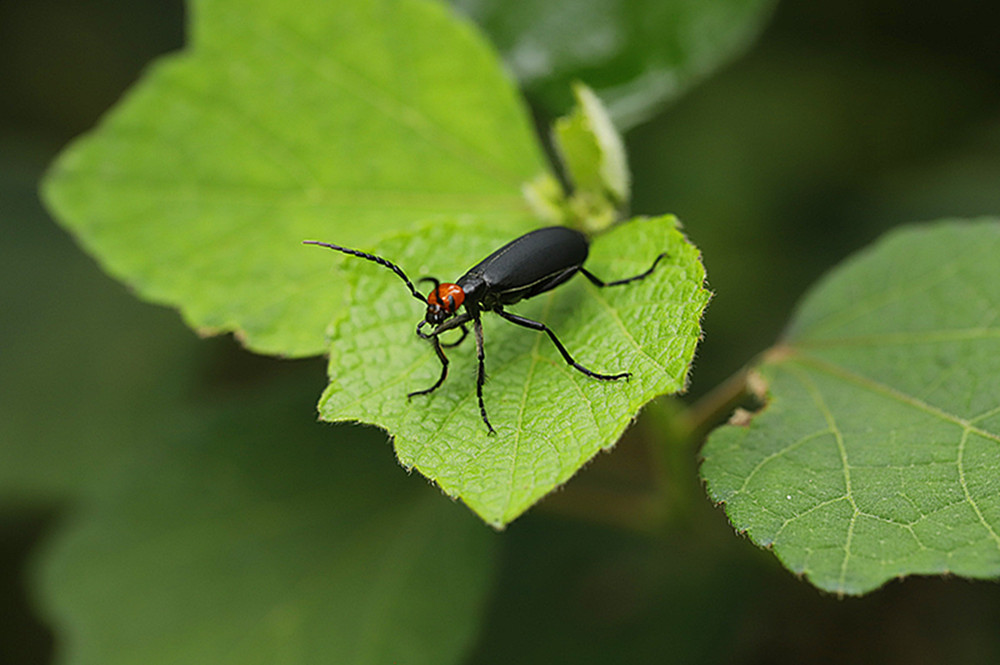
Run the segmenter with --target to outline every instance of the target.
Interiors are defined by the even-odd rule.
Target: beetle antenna
[[[417,291],[413,284],[401,268],[390,261],[379,256],[340,246],[324,242],[312,240],[305,240],[302,244],[316,245],[321,246],[353,256],[368,260],[390,269],[403,280],[413,296],[422,303],[426,304],[426,298]]]
[[[433,284],[433,291],[437,291],[440,285],[440,281],[433,277],[423,277],[418,280],[418,283],[429,282]]]

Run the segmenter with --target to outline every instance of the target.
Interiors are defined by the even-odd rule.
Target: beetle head
[[[430,325],[436,326],[455,315],[464,302],[465,292],[461,287],[453,283],[441,283],[433,278],[426,278],[420,281],[430,281],[435,285],[427,297],[427,309],[425,315],[425,322]]]

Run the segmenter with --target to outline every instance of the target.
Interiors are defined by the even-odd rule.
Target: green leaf
[[[380,436],[359,436],[358,429],[321,427],[315,423],[287,427],[289,410],[302,408],[272,392],[252,401],[109,480],[109,488],[62,530],[42,558],[38,585],[41,604],[60,637],[61,662],[84,665],[208,663],[241,665],[281,663],[458,663],[476,635],[493,575],[492,536],[474,519],[420,481],[397,473]]]
[[[295,356],[324,352],[323,331],[347,295],[324,277],[329,257],[302,251],[301,239],[332,237],[349,246],[370,243],[374,237],[446,216],[467,215],[498,227],[515,226],[528,215],[520,186],[545,169],[524,108],[490,49],[472,29],[437,3],[414,0],[300,0],[200,0],[191,5],[191,45],[182,53],[159,60],[92,134],[80,139],[59,157],[42,188],[50,209],[111,274],[129,283],[143,298],[179,307],[188,323],[204,332],[236,331],[251,350]]]
[[[970,222],[950,221],[895,231],[830,274],[804,300],[783,343],[769,354],[759,369],[767,385],[768,405],[748,426],[719,428],[705,445],[702,472],[712,498],[723,503],[734,526],[760,545],[771,548],[786,566],[821,588],[843,594],[862,594],[896,577],[912,574],[952,574],[980,578],[1000,576],[1000,260],[1000,221],[987,219]]]
[[[485,405],[497,435],[488,435],[477,406],[475,343],[470,339],[457,348],[446,350],[451,360],[448,379],[434,394],[407,399],[407,393],[433,385],[441,366],[429,343],[414,336],[414,327],[425,313],[394,275],[373,263],[360,264],[348,312],[334,325],[329,371],[331,382],[320,403],[321,417],[330,421],[357,420],[378,425],[393,434],[398,460],[438,483],[448,494],[459,497],[487,522],[498,527],[513,520],[540,498],[566,480],[600,450],[612,446],[643,404],[659,395],[682,391],[700,333],[700,317],[709,297],[698,252],[679,232],[674,217],[627,221],[594,241],[587,269],[606,281],[640,274],[664,251],[670,254],[646,280],[601,290],[580,277],[546,294],[514,306],[511,311],[548,324],[578,362],[599,372],[632,372],[629,381],[597,381],[568,366],[546,336],[513,325],[487,312],[483,317],[486,368]],[[420,234],[404,235],[379,245],[377,253],[399,264],[409,274],[455,279],[474,263],[511,238],[503,231],[438,225]]]
[[[0,393],[3,397],[0,424],[0,497],[18,502],[61,502],[98,482],[108,465],[146,444],[143,438],[169,420],[162,407],[182,394],[189,399],[191,374],[202,347],[171,313],[142,305],[99,271],[47,217],[36,199],[37,179],[52,152],[39,146],[0,139],[0,294],[4,322],[0,326]]]
[[[490,36],[530,95],[540,98],[552,113],[562,113],[571,106],[570,91],[572,81],[583,80],[608,104],[612,118],[620,129],[630,128],[653,114],[657,109],[740,53],[757,35],[769,17],[774,0],[578,0],[555,2],[548,0],[453,0],[454,4],[474,18]]]

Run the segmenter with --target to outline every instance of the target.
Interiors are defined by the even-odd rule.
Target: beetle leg
[[[449,348],[455,347],[462,343],[467,336],[469,331],[464,323],[459,326],[462,332],[460,337],[456,341],[449,343],[442,343],[442,347]]]
[[[557,337],[554,332],[543,323],[507,312],[497,308],[495,312],[506,320],[521,326],[534,330],[547,333],[567,363],[584,374],[590,377],[603,380],[615,380],[629,377],[631,373],[625,372],[611,375],[598,373],[591,370],[575,361]]]
[[[426,322],[422,320],[417,327],[417,333],[420,337],[431,341],[442,365],[441,373],[437,381],[430,388],[409,393],[408,398],[418,395],[429,394],[436,390],[446,379],[449,361],[443,350],[442,346],[453,346],[458,343],[446,345],[441,344],[439,334],[459,326],[463,330],[463,334],[459,341],[460,343],[467,333],[466,323],[473,317],[465,311],[462,314],[439,325],[429,333],[424,333],[421,329]]]
[[[582,274],[597,287],[604,287],[617,286],[644,279],[650,275],[655,269],[660,260],[668,256],[668,253],[664,252],[657,256],[650,268],[640,274],[631,277],[610,282],[605,282],[582,267],[579,269]]]
[[[447,374],[449,361],[443,350],[438,337],[431,335],[426,336],[432,343],[442,365],[441,373],[438,379],[430,388],[411,392],[407,396],[408,399],[414,396],[419,395],[429,394],[436,390],[445,381]]]
[[[490,434],[496,434],[488,419],[483,396],[483,386],[485,382],[485,363],[484,338],[480,316],[478,311],[476,311],[473,320],[473,325],[477,346],[478,369],[477,372],[477,396],[482,419],[486,425]]]
[[[427,334],[421,336],[425,338],[436,337],[442,333],[455,328],[464,327],[465,324],[474,318],[469,312],[464,312],[436,326],[434,330]]]
[[[422,333],[418,325],[418,334],[422,337],[431,341],[442,364],[442,371],[437,381],[430,388],[409,393],[408,398],[418,395],[430,394],[443,384],[446,378],[449,361],[442,347],[447,346],[454,346],[461,342],[468,335],[468,330],[465,324],[472,319],[477,345],[478,370],[477,375],[477,396],[482,419],[486,425],[490,434],[496,434],[488,419],[483,398],[483,386],[485,382],[485,363],[484,340],[479,311],[472,314],[466,312],[439,325],[431,333]],[[439,334],[457,327],[462,329],[462,336],[458,341],[452,344],[444,345],[440,342]]]

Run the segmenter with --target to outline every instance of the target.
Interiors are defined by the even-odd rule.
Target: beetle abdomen
[[[566,227],[554,226],[535,230],[516,239],[498,249],[468,271],[457,283],[464,287],[481,284],[503,304],[510,304],[549,290],[569,279],[584,263],[588,255],[588,241],[582,233]]]

